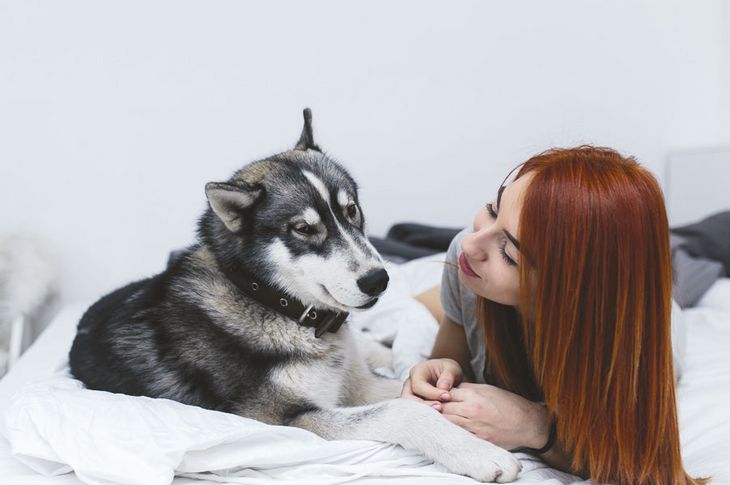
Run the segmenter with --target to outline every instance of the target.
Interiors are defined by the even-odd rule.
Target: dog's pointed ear
[[[263,193],[263,189],[260,185],[242,186],[227,183],[211,182],[206,184],[205,190],[207,198],[211,208],[231,232],[238,232],[241,228],[242,224],[241,217],[243,211],[252,207]]]
[[[312,123],[312,111],[308,108],[303,109],[304,126],[299,140],[295,146],[295,150],[305,151],[309,149],[315,150],[321,152],[319,146],[315,144],[313,136]]]

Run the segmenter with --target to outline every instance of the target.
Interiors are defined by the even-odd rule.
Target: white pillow
[[[730,278],[720,278],[714,283],[698,302],[696,307],[711,308],[716,310],[730,313]]]

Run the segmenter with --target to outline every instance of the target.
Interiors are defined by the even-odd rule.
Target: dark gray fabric
[[[395,262],[403,262],[437,253],[438,251],[431,249],[406,243],[400,241],[387,238],[386,239],[374,237],[368,237],[371,243],[385,259]]]
[[[724,275],[723,265],[719,262],[691,256],[684,248],[686,241],[683,237],[672,235],[670,239],[674,282],[673,289],[673,295],[680,307],[685,308],[694,306],[709,288],[713,285],[716,280]]]
[[[463,228],[450,228],[438,227],[414,223],[400,223],[392,226],[386,235],[386,239],[392,240],[418,247],[431,249],[435,252],[446,252],[452,240]]]
[[[730,211],[724,211],[710,216],[696,223],[672,229],[672,233],[685,239],[682,246],[690,256],[697,258],[704,258],[720,262],[724,265],[725,274],[730,274]]]

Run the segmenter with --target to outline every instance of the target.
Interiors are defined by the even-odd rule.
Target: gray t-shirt
[[[470,354],[470,363],[476,383],[485,383],[484,375],[485,365],[485,355],[484,334],[476,316],[476,297],[474,293],[463,285],[459,277],[458,268],[448,264],[443,269],[441,289],[441,302],[445,315],[454,322],[464,327],[468,349]],[[461,252],[461,242],[464,237],[471,232],[471,228],[465,228],[454,237],[446,253],[446,262],[458,265],[458,259]]]
[[[485,353],[484,334],[476,316],[476,297],[474,293],[463,285],[458,274],[458,261],[461,251],[461,242],[464,237],[472,232],[471,228],[465,228],[454,237],[446,253],[445,261],[454,265],[448,264],[444,266],[440,293],[442,306],[447,317],[455,323],[463,326],[470,355],[470,363],[476,383],[486,383],[484,378],[485,366]],[[684,366],[684,359],[687,329],[679,306],[673,299],[671,317],[671,328],[675,375],[677,381],[681,376]]]

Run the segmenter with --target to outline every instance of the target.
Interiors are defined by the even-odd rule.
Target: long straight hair
[[[701,484],[707,479],[692,479],[685,471],[681,461],[670,328],[672,282],[668,224],[662,194],[655,178],[632,158],[625,158],[612,149],[583,146],[571,149],[552,149],[525,161],[516,178],[530,172],[534,177],[525,191],[518,235],[521,245],[520,284],[520,304],[518,308],[501,305],[479,297],[477,306],[484,330],[489,371],[500,386],[534,400],[543,401],[556,424],[559,443],[573,455],[573,469],[587,472],[594,481],[620,484]]]

